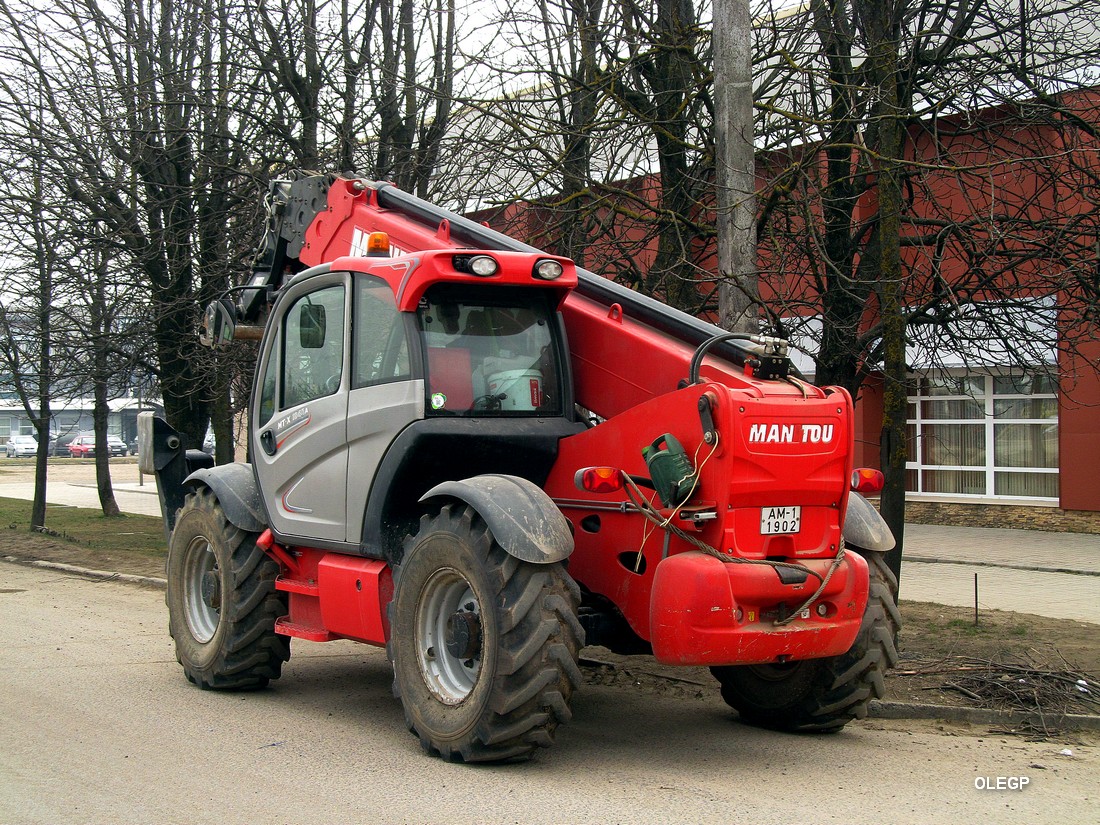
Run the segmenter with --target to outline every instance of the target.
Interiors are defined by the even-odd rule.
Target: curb
[[[153,495],[157,495],[158,492],[155,484],[138,485],[136,482],[125,482],[115,483],[112,479],[112,489],[116,492]],[[97,484],[93,482],[61,482],[73,487],[87,489],[97,489]]]
[[[1002,562],[963,560],[910,555],[903,557],[903,562],[927,563],[932,564],[946,564],[968,566],[1000,568],[1036,572],[1092,576],[1100,576],[1100,570],[1089,570],[1078,568],[1060,568]]]
[[[897,720],[906,719],[922,719],[939,720],[956,723],[1020,725],[1028,725],[1038,730],[1079,730],[1100,731],[1100,716],[1080,714],[1046,714],[1035,712],[962,707],[880,700],[871,700],[868,709],[868,718]]]
[[[12,556],[4,556],[3,560],[11,563],[68,573],[101,581],[117,581],[162,589],[166,589],[166,580],[162,578],[143,576],[132,574],[95,570],[65,563],[23,559]]]

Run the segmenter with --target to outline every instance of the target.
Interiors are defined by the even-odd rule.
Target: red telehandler
[[[429,753],[460,761],[522,759],[550,743],[582,679],[576,659],[583,644],[652,655],[663,664],[710,666],[725,700],[748,723],[787,730],[838,730],[882,693],[884,671],[896,658],[896,581],[881,557],[894,538],[865,497],[882,474],[853,468],[852,400],[842,388],[813,386],[792,375],[784,341],[731,334],[387,185],[344,176],[303,175],[271,184],[267,231],[251,281],[207,307],[201,338],[212,347],[248,337],[260,342],[248,419],[250,462],[216,466],[159,418],[140,420],[142,471],[156,473],[169,544],[167,603],[178,658],[188,679],[205,689],[258,689],[279,676],[292,640],[352,639],[386,648],[408,725]]]

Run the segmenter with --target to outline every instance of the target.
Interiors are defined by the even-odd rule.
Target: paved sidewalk
[[[930,602],[972,608],[977,574],[979,609],[1001,609],[1100,624],[1100,535],[910,524],[905,527],[905,549],[900,587],[902,600]],[[136,467],[126,467],[126,473],[116,474],[113,488],[122,511],[159,517],[160,511],[154,478],[146,476],[143,485],[138,485]],[[94,483],[55,481],[48,483],[47,500],[51,503],[98,508],[98,498]],[[32,499],[33,483],[0,483],[0,497]]]
[[[1062,533],[1004,528],[979,528],[916,524],[907,524],[905,528],[905,557],[912,560],[991,565],[1058,572],[1081,572],[1100,576],[1100,534]]]
[[[157,517],[161,515],[155,480],[152,476],[144,476],[144,485],[135,480],[120,482],[117,477],[112,479],[112,486],[118,506],[123,512]],[[96,509],[100,507],[97,487],[92,483],[57,481],[47,481],[47,503]],[[34,482],[15,482],[11,483],[0,483],[0,497],[33,500]],[[136,479],[137,473],[135,468],[128,468]]]
[[[979,609],[1001,609],[1100,624],[1100,535],[1050,532],[1002,528],[976,528],[910,524],[905,527],[905,546],[900,587],[902,600],[923,601],[971,608],[975,601],[975,575]]]

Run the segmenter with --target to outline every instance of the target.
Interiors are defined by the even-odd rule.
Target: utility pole
[[[756,182],[753,136],[752,29],[748,0],[715,0],[713,30],[715,121],[715,161],[718,265],[720,280],[718,292],[720,326],[731,331],[758,333],[755,306],[759,294],[756,268],[755,201]]]

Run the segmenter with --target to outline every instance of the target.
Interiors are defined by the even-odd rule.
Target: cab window
[[[268,359],[263,378],[258,411],[258,420],[261,425],[269,421],[275,413],[275,396],[278,360],[277,356],[281,343],[281,336],[274,343],[271,355]]]
[[[344,285],[335,285],[304,295],[293,304],[285,315],[283,330],[282,408],[286,409],[315,399],[336,393],[340,386],[343,364],[345,318]]]
[[[520,416],[558,415],[562,414],[561,379],[551,306],[544,296],[531,290],[493,290],[493,294],[475,295],[438,290],[428,292],[417,311],[425,351],[426,407],[429,415]]]
[[[355,291],[354,358],[354,388],[408,379],[410,375],[409,347],[401,317],[391,288],[386,282],[373,276],[359,275],[356,279]]]

